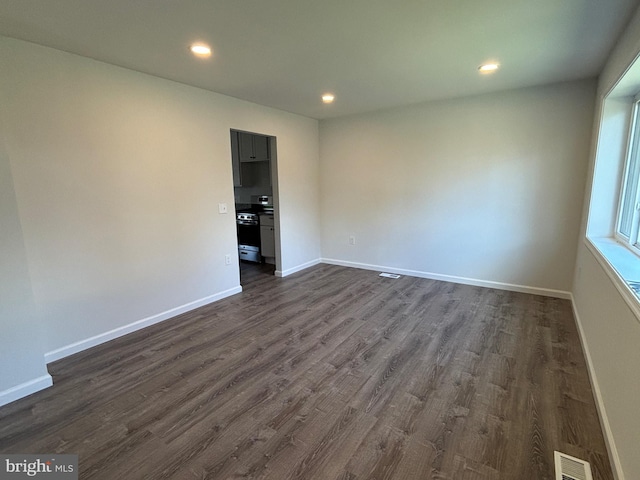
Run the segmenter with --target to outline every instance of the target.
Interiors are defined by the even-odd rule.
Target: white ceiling
[[[597,76],[613,44],[639,4],[638,0],[0,0],[0,33],[283,110],[321,119],[425,101]],[[206,61],[190,56],[187,45],[196,40],[208,42],[214,49],[214,56]],[[493,76],[480,76],[476,67],[488,58],[498,60],[503,67]],[[322,105],[320,95],[329,90],[337,96],[334,105]]]

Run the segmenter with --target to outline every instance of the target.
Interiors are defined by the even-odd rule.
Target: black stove
[[[260,247],[260,234],[259,217],[257,213],[246,211],[237,211],[236,218],[239,259],[254,262],[261,262]]]

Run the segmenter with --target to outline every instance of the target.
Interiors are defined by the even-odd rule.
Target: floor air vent
[[[380,277],[382,277],[396,279],[400,278],[401,276],[397,274],[387,273],[383,273],[385,272],[379,274]]]
[[[555,451],[554,453],[556,476],[556,480],[593,480],[589,463],[571,456]]]

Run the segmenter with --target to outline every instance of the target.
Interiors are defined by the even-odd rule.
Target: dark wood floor
[[[250,286],[257,281],[260,277],[264,277],[266,275],[274,275],[275,271],[275,265],[264,263],[256,263],[244,261],[240,261],[240,275],[241,285],[245,285]]]
[[[49,365],[55,386],[0,409],[0,451],[4,453],[79,453],[81,479],[292,479],[359,480],[364,479],[553,480],[553,449],[591,461],[595,480],[613,480],[569,301],[408,277],[395,280],[380,278],[375,272],[321,265],[283,279],[254,270],[243,274],[243,293]]]

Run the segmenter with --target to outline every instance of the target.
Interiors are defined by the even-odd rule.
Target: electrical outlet
[[[225,203],[219,203],[219,213],[222,214],[226,214],[228,210],[227,208],[227,204]]]
[[[231,256],[230,254],[226,254],[225,257],[225,263],[226,265],[230,265],[231,263]]]
[[[349,245],[353,245],[352,246],[356,244],[356,241],[355,236],[349,236]]]

